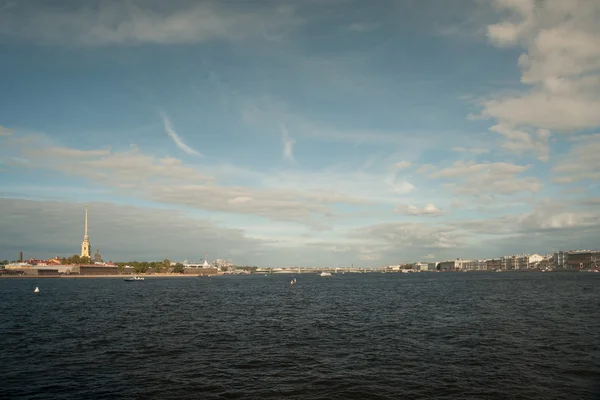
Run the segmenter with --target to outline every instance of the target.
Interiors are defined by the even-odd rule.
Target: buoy
[[[34,291],[35,293],[39,293],[40,291],[38,287],[36,287]]]

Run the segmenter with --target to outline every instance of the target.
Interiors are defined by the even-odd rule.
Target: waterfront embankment
[[[80,275],[76,274],[54,275],[24,275],[0,275],[0,279],[46,279],[73,279],[96,278],[126,278],[133,275]],[[188,274],[155,274],[151,275],[138,275],[148,279],[159,278],[189,278],[198,277],[198,275]]]

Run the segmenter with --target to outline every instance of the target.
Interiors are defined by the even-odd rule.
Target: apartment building
[[[558,251],[553,254],[553,266],[556,268],[564,268],[567,266],[568,258],[569,253],[566,251]]]
[[[581,250],[577,251],[572,251],[568,252],[567,261],[565,264],[566,268],[577,269],[598,268],[598,265],[600,265],[600,251],[596,250],[595,251],[589,250]]]

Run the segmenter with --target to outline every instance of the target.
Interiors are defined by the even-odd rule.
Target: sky
[[[488,258],[514,254],[600,248],[600,0],[398,0],[212,1],[164,0],[94,1],[0,0],[0,259],[39,258],[80,254],[85,208],[88,204],[90,242],[108,260],[175,260],[230,259],[238,265],[287,266],[382,266],[406,262]]]

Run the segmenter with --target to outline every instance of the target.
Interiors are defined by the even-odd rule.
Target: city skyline
[[[598,249],[600,233],[600,72],[600,0],[548,1],[471,0],[453,4],[436,1],[296,1],[236,3],[200,1],[100,2],[91,0],[0,4],[0,49],[6,58],[0,66],[0,91],[13,94],[0,99],[0,259],[14,259],[19,251],[42,258],[83,253],[81,209],[88,204],[94,217],[88,234],[107,260],[201,259],[206,252],[243,265],[388,265],[403,261],[437,261],[458,258],[477,259],[524,253],[548,254],[565,249]]]

